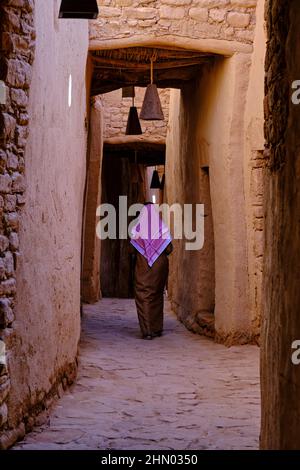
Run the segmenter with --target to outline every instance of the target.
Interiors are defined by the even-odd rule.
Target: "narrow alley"
[[[54,407],[46,424],[38,428],[14,448],[31,450],[60,449],[82,450],[103,449],[176,449],[188,450],[215,449],[257,449],[259,445],[260,406],[259,387],[259,349],[255,346],[238,346],[227,348],[208,339],[188,332],[177,320],[166,303],[165,333],[163,337],[148,341],[140,339],[135,308],[133,300],[105,299],[96,304],[86,306],[84,311],[78,380]]]

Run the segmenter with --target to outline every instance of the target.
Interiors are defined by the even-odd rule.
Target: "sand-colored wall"
[[[205,242],[202,250],[192,251],[185,251],[185,240],[174,240],[174,250],[170,258],[170,272],[168,286],[168,295],[172,302],[172,308],[188,328],[197,331],[197,314],[214,311],[215,292],[214,257],[214,248],[210,196],[208,186],[208,175],[201,169],[197,141],[197,130],[198,106],[193,105],[199,101],[198,84],[194,83],[184,89],[181,94],[179,90],[171,90],[169,132],[167,137],[166,158],[166,178],[165,199],[168,204],[181,203],[179,205],[201,203],[205,204]]]
[[[87,166],[87,178],[85,191],[82,253],[81,297],[83,302],[92,303],[100,299],[101,295],[100,278],[100,267],[101,243],[96,233],[97,219],[97,209],[101,202],[101,176],[103,152],[103,107],[100,99],[94,99],[91,104],[89,118],[89,128]]]
[[[245,112],[244,168],[245,182],[245,194],[247,215],[248,259],[250,309],[252,328],[253,333],[258,339],[260,334],[261,314],[261,301],[263,269],[264,235],[264,212],[263,208],[264,198],[264,187],[265,161],[263,153],[265,140],[264,135],[264,66],[266,43],[266,37],[264,25],[264,14],[265,0],[259,0],[257,5],[256,18],[257,25],[255,34],[254,49],[251,60],[250,77]]]
[[[38,404],[44,402],[47,394],[54,392],[61,381],[66,385],[67,380],[74,376],[78,341],[80,332],[80,271],[82,207],[86,162],[86,144],[85,115],[86,107],[85,84],[85,72],[88,44],[88,22],[58,20],[59,1],[41,1],[36,2],[35,18],[36,32],[36,52],[30,96],[29,114],[30,124],[25,156],[27,193],[20,229],[20,254],[17,271],[17,297],[15,329],[9,354],[9,364],[12,384],[9,400],[9,425],[13,428],[27,411],[38,409]],[[72,106],[68,107],[68,87],[70,74],[72,74]],[[33,423],[27,420],[27,428]]]
[[[206,202],[203,193],[207,195],[207,187],[201,180],[200,165],[209,164],[210,183],[215,249],[215,325],[217,338],[228,343],[251,341],[253,333],[251,328],[249,294],[247,252],[246,210],[244,188],[244,127],[245,105],[248,86],[251,58],[250,54],[237,54],[228,59],[218,59],[214,65],[203,73],[194,92],[182,91],[182,98],[171,99],[172,107],[170,113],[170,133],[167,139],[167,164],[172,176],[167,181],[168,202]],[[173,303],[180,305],[180,318],[196,317],[200,310],[206,310],[210,282],[207,270],[206,247],[212,243],[206,230],[204,248],[199,254],[185,252],[180,241],[181,260],[175,255],[171,264],[171,294]],[[185,128],[194,127],[194,143],[185,142]],[[187,301],[193,297],[192,311]],[[207,231],[210,224],[206,216],[205,221]],[[181,273],[176,281],[176,273]],[[176,166],[171,163],[175,158]],[[198,192],[194,193],[196,187]]]

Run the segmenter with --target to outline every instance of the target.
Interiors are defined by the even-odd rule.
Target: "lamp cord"
[[[151,58],[151,84],[153,84],[153,74],[154,76],[153,71],[153,58]]]

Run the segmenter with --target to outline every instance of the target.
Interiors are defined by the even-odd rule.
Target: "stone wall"
[[[1,61],[1,75],[8,87],[9,102],[2,115],[1,154],[2,231],[1,240],[1,277],[1,324],[6,342],[11,387],[9,391],[7,375],[1,376],[1,399],[6,396],[6,404],[1,406],[2,419],[1,447],[7,447],[42,420],[39,416],[75,377],[77,348],[80,331],[80,274],[83,188],[85,180],[87,134],[85,127],[86,108],[85,73],[88,44],[88,23],[70,22],[58,19],[60,0],[34,2],[27,0],[10,0],[2,12],[6,20],[0,24],[6,28],[2,36],[5,56]],[[32,64],[34,39],[35,43],[35,58]],[[70,88],[72,104],[68,102]]]
[[[0,59],[0,79],[5,82],[7,99],[6,104],[0,105],[0,207],[1,213],[0,234],[0,249],[1,253],[0,264],[0,335],[6,344],[7,358],[10,359],[10,351],[15,335],[14,320],[15,316],[16,270],[20,258],[19,239],[19,227],[21,210],[25,201],[24,158],[25,146],[28,133],[28,103],[34,54],[35,34],[33,19],[34,0],[5,0],[1,2],[0,13],[1,54]],[[8,371],[12,376],[11,364],[8,360],[8,368],[0,365],[0,431],[8,428],[8,416],[7,399],[10,389],[10,382]],[[10,437],[7,433],[0,441],[0,448],[10,443]],[[16,435],[23,432],[23,427],[16,430]]]
[[[266,226],[264,276],[262,345],[261,362],[262,414],[261,447],[265,449],[288,449],[295,450],[300,448],[299,418],[300,412],[300,383],[299,366],[292,363],[292,343],[300,338],[300,318],[299,314],[300,296],[299,284],[300,274],[300,193],[299,189],[300,167],[299,142],[300,130],[300,106],[292,103],[292,82],[300,79],[300,44],[299,37],[300,5],[297,0],[269,0],[266,5],[266,15],[268,40],[266,64],[265,132],[267,143],[265,155],[268,166],[267,170],[265,211],[266,215]]]
[[[249,43],[253,41],[255,25],[255,9],[257,0],[141,0],[98,0],[100,14],[97,20],[91,22],[90,37],[92,42],[100,38],[109,40],[132,36],[132,30],[137,37],[156,35],[162,37],[169,34],[192,38],[208,38]]]
[[[102,95],[102,101],[104,109],[104,138],[117,137],[124,136],[125,134],[129,111],[129,109],[132,104],[132,98],[122,98],[122,89]],[[167,127],[169,116],[169,99],[170,91],[167,89],[160,89],[159,94],[164,114],[164,121],[140,121],[144,137],[147,138],[155,136],[158,137],[165,138],[167,133]],[[140,114],[146,89],[137,87],[135,90],[136,95],[135,100],[135,105],[138,110],[138,114]]]

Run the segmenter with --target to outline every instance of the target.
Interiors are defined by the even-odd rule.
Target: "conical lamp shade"
[[[163,174],[160,186],[160,189],[163,190],[165,185],[165,174]]]
[[[144,120],[164,120],[164,116],[161,104],[156,85],[154,84],[149,84],[147,87],[142,108],[140,115],[140,118]]]
[[[138,135],[142,134],[142,131],[138,115],[137,109],[135,106],[131,106],[129,111],[128,122],[127,121],[126,135]]]
[[[161,185],[159,177],[157,170],[154,170],[150,186],[151,189],[160,189],[161,187]]]
[[[59,18],[83,19],[96,19],[99,13],[97,2],[97,0],[62,0],[59,13]]]

